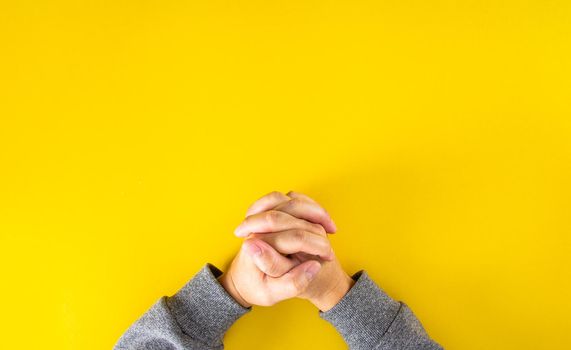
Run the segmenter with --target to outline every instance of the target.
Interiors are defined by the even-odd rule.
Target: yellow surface
[[[341,230],[331,240],[349,273],[364,268],[393,296],[408,302],[433,337],[450,349],[570,349],[571,283],[571,1],[202,1],[3,1],[0,5],[0,248],[3,349],[109,349],[122,332],[162,295],[175,293],[206,261],[224,267],[241,242],[231,234],[252,201],[270,190],[299,190],[314,196],[331,212]],[[225,338],[228,349],[344,349],[342,338],[305,301],[287,301],[273,308],[259,308],[237,322]]]

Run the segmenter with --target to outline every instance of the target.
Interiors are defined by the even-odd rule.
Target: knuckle
[[[269,193],[265,196],[268,199],[278,199],[282,197],[283,196],[281,192],[277,191],[273,191]]]
[[[323,239],[321,243],[320,244],[320,248],[321,254],[330,256],[332,254],[333,250],[328,239]]]
[[[294,230],[293,233],[293,238],[296,243],[300,245],[301,245],[306,241],[307,237],[307,232],[306,232],[302,230]]]
[[[327,237],[323,237],[321,240],[321,244],[322,244],[324,250],[328,251],[328,252],[332,250],[332,247],[330,242],[328,238]]]
[[[281,215],[282,214],[278,211],[274,210],[269,210],[271,211],[267,211],[265,215],[265,219],[269,226],[271,227],[275,227],[280,219]]]
[[[304,291],[305,287],[304,283],[299,279],[298,278],[294,278],[292,282],[292,292],[296,295],[297,295]]]
[[[294,207],[299,206],[302,204],[302,200],[301,200],[298,198],[293,198],[287,202],[287,206],[290,208]]]
[[[327,233],[323,226],[319,224],[313,224],[313,223],[309,225],[311,225],[313,230],[315,230],[315,232],[323,235]]]
[[[282,196],[281,192],[274,190],[275,191],[271,191],[268,195],[268,196],[273,197],[280,197]]]
[[[279,272],[279,264],[276,258],[276,257],[273,256],[269,258],[267,262],[267,274],[273,276],[277,276],[277,275]]]

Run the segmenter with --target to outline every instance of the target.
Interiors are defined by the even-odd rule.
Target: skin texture
[[[219,278],[223,287],[243,306],[260,305],[267,306],[292,297],[306,298],[322,311],[327,311],[337,304],[352,286],[354,282],[343,270],[330,245],[327,234],[336,232],[336,227],[329,215],[316,201],[301,193],[291,192],[285,194],[278,192],[271,192],[251,205],[244,220],[235,230],[236,236],[245,238],[242,248],[233,261],[228,271]]]

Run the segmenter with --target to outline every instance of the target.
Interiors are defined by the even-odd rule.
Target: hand
[[[244,225],[253,225],[260,232],[267,232],[260,240],[253,235],[242,243],[242,248],[233,261],[228,271],[219,278],[221,285],[243,306],[248,307],[254,304],[266,306],[272,305],[282,300],[297,296],[306,290],[310,282],[316,277],[321,265],[319,261],[294,257],[289,258],[278,253],[274,248],[278,249],[285,254],[294,253],[320,257],[325,261],[332,259],[332,251],[324,230],[321,225],[308,222],[281,211],[269,211],[249,216],[244,224],[239,226],[235,232],[239,232]],[[281,232],[274,234],[268,233],[272,230]],[[293,212],[300,209],[296,205]]]
[[[249,307],[253,305],[270,306],[280,301],[297,296],[309,286],[310,282],[314,279],[321,268],[321,264],[314,260],[309,260],[302,263],[287,258],[278,253],[267,243],[261,240],[245,240],[241,249],[232,262],[229,270],[219,278],[220,283],[233,298],[244,307]]]
[[[255,202],[248,210],[246,219],[235,231],[236,235],[243,237],[248,235],[248,244],[262,245],[266,248],[276,248],[268,251],[268,259],[264,261],[258,258],[253,260],[255,265],[269,276],[278,277],[287,273],[291,267],[314,260],[321,262],[322,269],[306,288],[296,288],[299,292],[298,297],[308,299],[322,311],[326,311],[332,308],[347,292],[352,286],[354,282],[342,269],[331,248],[325,231],[332,232],[337,231],[335,225],[325,210],[311,198],[300,193],[290,192],[286,195],[278,192],[272,192]],[[291,254],[287,260],[275,257],[275,250],[283,254]],[[263,244],[268,243],[269,247]]]

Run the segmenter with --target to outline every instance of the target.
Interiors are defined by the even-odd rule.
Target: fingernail
[[[312,280],[321,268],[321,265],[317,264],[311,264],[305,271],[306,276],[308,280]]]
[[[262,251],[260,247],[254,243],[248,243],[243,245],[243,249],[245,250],[248,255],[253,256],[258,256],[262,254]]]

